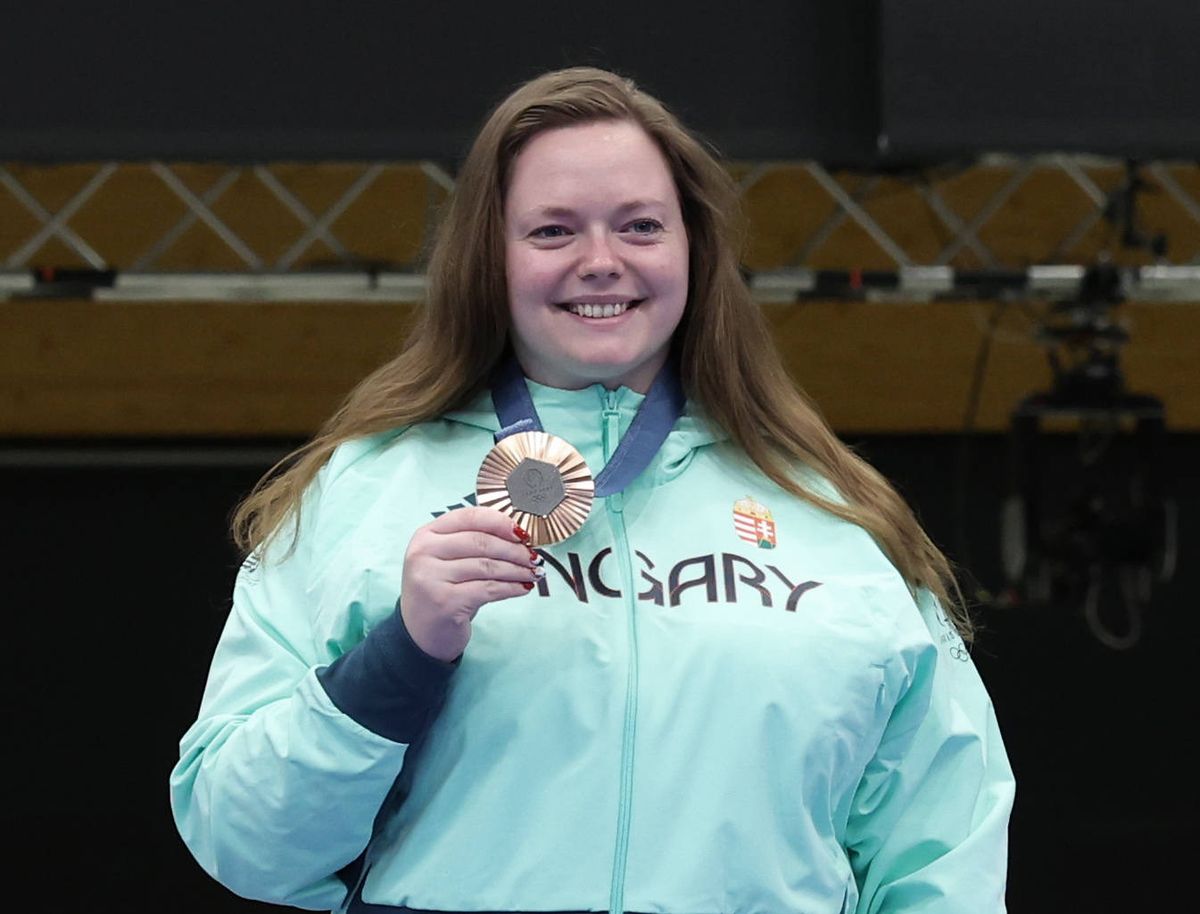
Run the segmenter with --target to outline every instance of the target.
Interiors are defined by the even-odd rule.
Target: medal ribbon
[[[683,412],[685,400],[678,374],[669,358],[650,387],[630,426],[609,461],[595,478],[595,496],[602,497],[622,491],[648,466]],[[543,431],[521,367],[515,358],[510,358],[499,370],[492,387],[492,400],[502,428],[494,435],[497,443],[513,433]]]

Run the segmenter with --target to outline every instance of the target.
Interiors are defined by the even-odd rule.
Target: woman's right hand
[[[542,573],[541,560],[527,544],[527,537],[507,516],[492,508],[466,507],[447,512],[415,532],[405,555],[400,609],[404,624],[416,645],[432,657],[449,662],[461,655],[471,637],[471,622],[483,604],[528,594]]]

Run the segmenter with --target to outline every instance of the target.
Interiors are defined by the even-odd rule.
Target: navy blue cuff
[[[337,708],[374,733],[397,742],[411,744],[425,731],[443,704],[449,681],[459,662],[444,662],[425,653],[413,641],[398,610],[370,631],[363,641],[328,666],[317,670],[318,679]]]

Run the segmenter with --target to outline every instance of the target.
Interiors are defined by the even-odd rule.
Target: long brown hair
[[[783,368],[767,325],[738,270],[743,225],[738,191],[726,170],[661,104],[630,81],[600,69],[573,68],[545,74],[519,87],[493,110],[472,145],[435,236],[427,271],[428,297],[401,353],[361,382],[314,438],[270,471],[236,510],[233,521],[234,540],[248,553],[263,546],[289,522],[298,526],[301,495],[338,445],[346,441],[434,418],[463,404],[483,388],[504,352],[510,327],[503,239],[503,208],[509,167],[531,136],[548,129],[607,119],[625,119],[640,125],[660,148],[674,177],[689,240],[689,297],[675,340],[685,392],[769,478],[793,494],[869,531],[912,588],[926,587],[937,596],[964,637],[973,632],[949,562],[928,537],[903,499],[879,473],[841,442]],[[830,501],[802,485],[796,477],[797,462],[820,474],[834,486],[842,501]]]

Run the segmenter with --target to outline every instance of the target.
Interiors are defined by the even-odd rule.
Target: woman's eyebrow
[[[569,207],[549,205],[537,207],[528,211],[522,215],[522,218],[569,218],[577,215],[577,211]],[[619,205],[615,211],[619,214],[645,209],[665,209],[665,204],[655,199],[629,201]]]

